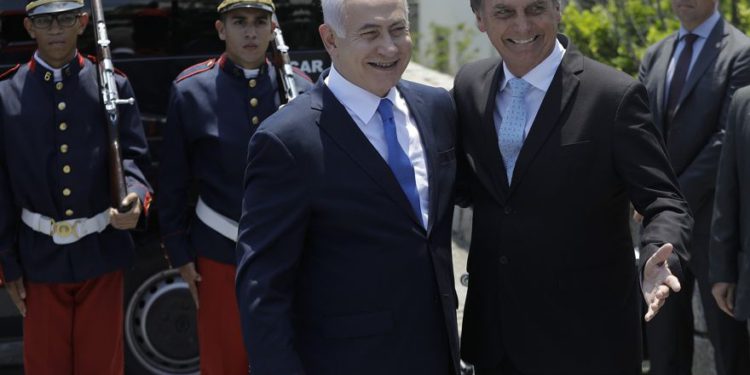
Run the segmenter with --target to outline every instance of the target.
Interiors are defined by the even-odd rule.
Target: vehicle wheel
[[[158,375],[199,374],[199,356],[197,334],[196,310],[187,285],[176,270],[164,270],[163,260],[153,256],[148,262],[141,259],[126,277],[126,308],[124,318],[124,332],[126,344],[126,374],[131,375]]]

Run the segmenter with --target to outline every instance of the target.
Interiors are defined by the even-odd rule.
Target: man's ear
[[[25,29],[32,39],[36,39],[35,35],[35,31],[31,22],[30,18],[26,17],[25,17],[23,21],[23,24]]]
[[[337,48],[337,44],[335,31],[327,24],[324,23],[319,26],[319,33],[325,47],[329,55],[333,55]]]
[[[85,30],[86,26],[88,25],[89,19],[89,14],[85,12],[83,12],[80,17],[79,20],[79,28],[78,35],[82,35]]]
[[[478,11],[474,12],[476,25],[480,32],[486,32],[486,28],[484,27],[483,18],[481,12],[481,10],[476,10]]]
[[[216,20],[214,25],[218,35],[220,39],[224,41],[226,40],[225,31],[225,23],[220,20]]]

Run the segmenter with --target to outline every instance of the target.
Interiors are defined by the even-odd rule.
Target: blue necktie
[[[414,170],[413,166],[409,158],[398,142],[393,111],[393,104],[387,99],[381,99],[377,110],[381,118],[383,125],[388,154],[387,163],[391,169],[407,198],[417,218],[422,221],[419,196],[416,184]]]
[[[522,79],[514,78],[508,81],[511,92],[511,98],[510,103],[500,125],[499,136],[499,147],[501,152],[507,175],[508,184],[510,185],[512,179],[514,168],[524,141],[524,131],[526,126],[527,118],[526,108],[524,98],[530,84]]]

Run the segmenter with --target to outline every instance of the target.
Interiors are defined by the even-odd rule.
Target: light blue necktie
[[[507,175],[508,184],[510,185],[512,179],[514,168],[522,147],[524,139],[524,131],[526,126],[527,118],[526,108],[524,98],[530,84],[522,79],[514,78],[509,80],[508,84],[510,88],[511,98],[510,103],[504,116],[501,121],[499,133],[499,147],[501,152]]]
[[[398,142],[393,111],[393,104],[387,99],[381,99],[377,110],[381,118],[383,125],[388,154],[387,163],[391,169],[407,198],[417,218],[422,221],[419,196],[416,184],[414,170],[413,166],[409,158]]]

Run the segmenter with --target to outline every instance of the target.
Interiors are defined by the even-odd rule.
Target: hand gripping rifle
[[[289,49],[284,40],[282,32],[275,13],[273,15],[273,22],[276,26],[273,31],[274,35],[273,48],[273,64],[277,71],[277,78],[279,82],[279,86],[282,90],[280,97],[282,106],[296,97],[298,93],[294,79],[294,75],[288,51]]]
[[[119,99],[115,77],[115,72],[111,57],[110,44],[107,33],[102,4],[102,0],[92,0],[92,8],[97,51],[98,73],[98,80],[107,123],[110,191],[110,195],[113,205],[120,212],[130,211],[132,204],[123,207],[122,202],[127,194],[125,183],[118,137],[119,119],[119,112],[117,106],[125,104],[130,105],[135,105],[135,98]]]

